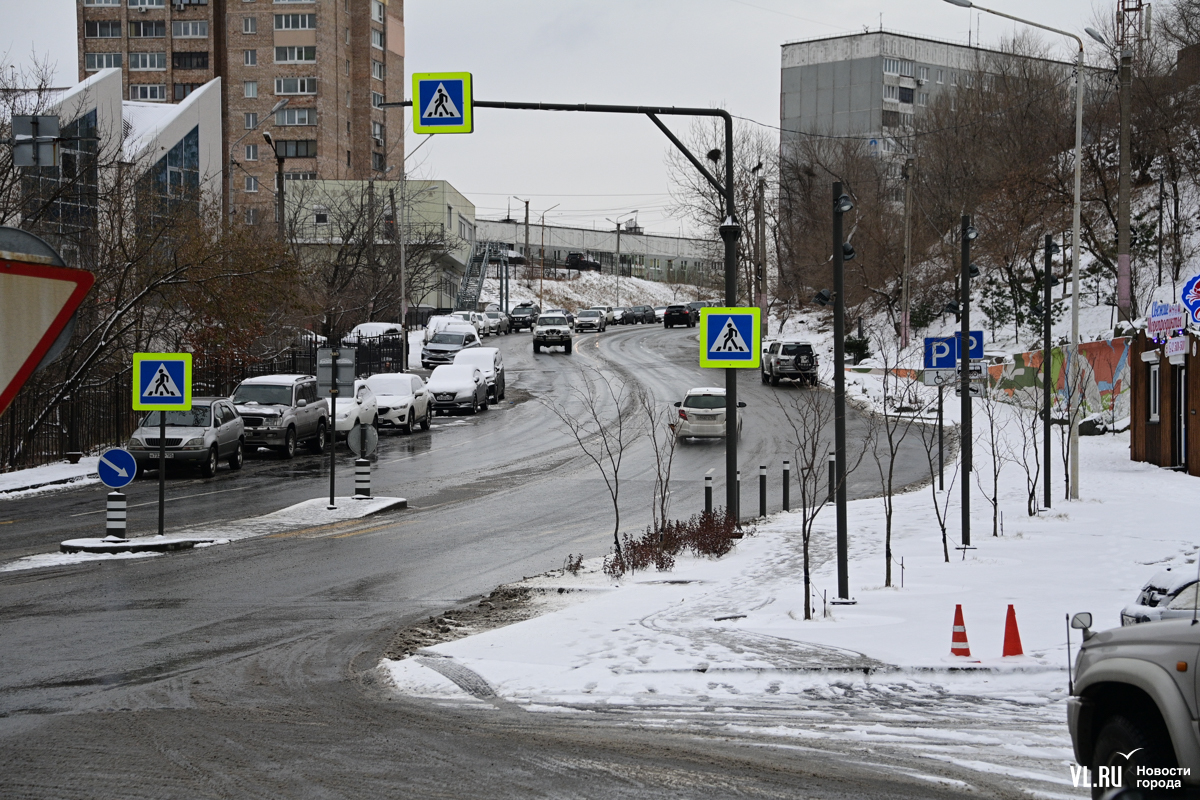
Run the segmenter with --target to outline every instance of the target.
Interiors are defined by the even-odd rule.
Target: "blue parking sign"
[[[960,346],[961,332],[957,332],[951,336],[925,338],[924,363],[924,369],[955,369],[962,357]],[[968,359],[975,360],[984,358],[984,336],[982,331],[970,331]]]

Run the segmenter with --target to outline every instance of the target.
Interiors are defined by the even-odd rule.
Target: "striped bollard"
[[[355,497],[368,498],[371,496],[371,471],[370,460],[363,458],[355,459]]]
[[[736,522],[740,525],[740,510],[741,488],[741,471],[740,469],[736,471],[736,478],[734,504],[733,515]]]
[[[711,475],[705,475],[704,480],[705,513],[711,515],[713,510],[713,479]]]
[[[790,468],[791,464],[790,460],[783,461],[783,474],[782,503],[783,511],[787,512],[790,511]]]
[[[126,495],[119,491],[112,491],[107,496],[106,535],[126,539],[127,521],[127,500]]]
[[[759,517],[764,519],[767,515],[767,467],[764,465],[760,465],[759,472]]]

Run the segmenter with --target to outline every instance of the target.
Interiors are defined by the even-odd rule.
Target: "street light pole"
[[[547,213],[561,204],[556,204],[542,212],[540,219],[541,240],[540,253],[540,257],[541,265],[539,281],[539,294],[538,301],[539,309],[543,303],[545,247],[545,217]]]
[[[616,226],[616,263],[615,267],[616,281],[616,297],[615,306],[620,306],[620,290],[619,286],[620,270],[620,251],[621,229],[622,220],[620,216],[615,220],[608,218],[605,219]],[[633,216],[637,214],[639,210],[635,210],[623,216]]]
[[[842,182],[833,182],[833,277],[834,309],[834,379],[835,413],[836,540],[837,552],[838,599],[850,600],[848,569],[848,534],[846,468],[846,421],[844,351],[845,326],[843,213],[853,207],[848,198],[844,199]]]
[[[960,367],[959,386],[961,397],[960,413],[961,417],[960,427],[961,435],[960,451],[961,457],[961,543],[963,548],[971,547],[970,512],[970,478],[972,455],[972,440],[970,378],[970,351],[971,347],[970,328],[970,246],[975,234],[970,215],[962,215],[961,220],[961,250],[962,258],[960,276]]]

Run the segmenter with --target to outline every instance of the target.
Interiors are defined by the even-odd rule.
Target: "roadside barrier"
[[[1010,603],[1008,607],[1006,621],[1002,655],[1005,657],[1012,656],[1019,656],[1023,655],[1023,649],[1017,624],[1014,606]]]
[[[965,657],[971,656],[961,604],[957,604],[952,629],[951,655]]]
[[[359,458],[355,460],[355,497],[371,498],[371,465],[369,460],[364,458]]]
[[[125,494],[119,491],[114,491],[107,494],[106,536],[114,536],[122,539],[126,538],[127,522],[127,499]]]

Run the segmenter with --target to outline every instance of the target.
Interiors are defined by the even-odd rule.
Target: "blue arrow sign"
[[[137,472],[136,462],[132,454],[123,448],[114,448],[106,451],[100,458],[98,466],[98,472],[101,480],[106,486],[116,489],[122,488],[133,481]]]

